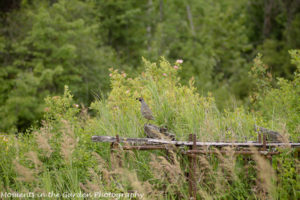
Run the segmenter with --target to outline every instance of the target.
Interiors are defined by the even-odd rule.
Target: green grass
[[[274,113],[272,118],[255,111],[251,112],[242,107],[237,107],[230,111],[226,110],[222,111],[217,109],[214,98],[210,94],[206,97],[201,96],[197,93],[192,80],[188,86],[183,86],[178,83],[175,69],[166,61],[162,60],[157,66],[146,62],[146,73],[133,79],[128,79],[112,70],[112,90],[107,99],[95,101],[90,108],[94,110],[95,116],[89,116],[83,107],[79,108],[75,106],[70,93],[67,88],[63,97],[49,97],[46,101],[48,108],[41,128],[32,128],[29,134],[9,135],[0,137],[0,192],[9,192],[62,193],[83,193],[104,192],[125,193],[132,190],[144,194],[146,199],[188,199],[188,186],[185,174],[188,170],[186,157],[175,153],[177,158],[170,162],[165,157],[165,152],[159,151],[148,152],[136,151],[118,152],[122,159],[123,167],[118,167],[110,152],[110,144],[94,143],[90,140],[92,135],[108,135],[113,136],[117,134],[123,137],[145,137],[143,126],[147,122],[140,114],[140,104],[135,97],[143,96],[145,100],[152,110],[155,117],[153,124],[168,127],[169,131],[175,133],[178,140],[187,140],[189,133],[195,133],[199,141],[235,141],[256,140],[256,134],[253,129],[255,123],[268,128],[280,118],[279,113]],[[258,155],[245,159],[240,156],[233,156],[231,149],[227,155],[210,156],[202,156],[198,158],[197,173],[198,197],[202,199],[297,199],[299,195],[299,160],[293,158],[293,153],[291,149],[285,149],[282,155],[275,156],[271,165]],[[285,121],[281,118],[286,134],[298,132],[295,124],[285,127]],[[294,112],[292,120],[286,117],[287,123],[292,123],[296,116]]]

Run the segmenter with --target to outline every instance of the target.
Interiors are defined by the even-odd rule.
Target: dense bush
[[[290,50],[291,58],[291,62],[297,66],[297,70],[294,74],[294,78],[292,80],[288,80],[283,78],[277,78],[274,84],[276,86],[272,87],[272,77],[269,72],[266,72],[266,66],[260,61],[259,57],[257,58],[254,66],[251,73],[253,78],[256,82],[257,88],[251,97],[251,101],[257,101],[253,106],[257,111],[261,115],[262,115],[265,121],[269,121],[270,128],[280,130],[284,133],[288,134],[292,140],[299,141],[299,135],[300,131],[299,127],[300,115],[299,99],[300,89],[300,81],[299,77],[300,69],[300,62],[299,64],[300,57],[299,50]],[[254,73],[252,72],[257,71]]]

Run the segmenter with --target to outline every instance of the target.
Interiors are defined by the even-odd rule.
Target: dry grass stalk
[[[53,134],[51,132],[53,128],[45,121],[42,121],[42,125],[40,129],[40,131],[42,134],[43,135],[48,139],[50,140],[52,138]]]
[[[289,141],[289,135],[291,134],[289,134],[285,123],[281,123],[280,125],[281,127],[279,131],[281,135],[280,139],[279,137],[279,142],[285,143],[288,145],[284,147],[286,147],[286,148],[291,146],[287,144],[291,141]]]
[[[212,187],[213,191],[213,194],[217,195],[220,194],[224,193],[224,191],[228,191],[230,186],[229,185],[231,184],[227,183],[231,181],[229,180],[227,175],[222,168],[218,168],[218,169],[213,175],[215,180],[214,185],[214,187]]]
[[[179,179],[183,176],[182,171],[180,167],[180,165],[176,158],[173,154],[175,153],[173,151],[171,155],[172,155],[174,163],[170,163],[165,157],[161,156],[159,156],[157,157],[152,154],[151,156],[151,160],[150,164],[152,167],[154,174],[157,179],[165,179],[170,183],[177,183]]]
[[[196,158],[198,158],[198,162],[197,166],[200,166],[195,169],[197,169],[198,181],[199,184],[203,183],[207,184],[209,183],[211,178],[210,175],[213,174],[213,169],[211,165],[207,159],[205,155],[201,155]]]
[[[61,149],[61,153],[65,160],[69,162],[71,161],[72,155],[78,142],[78,141],[75,137],[75,136],[74,132],[73,127],[71,127],[68,121],[64,120],[62,120],[62,121],[64,125],[62,141]]]
[[[50,157],[53,151],[49,143],[49,139],[50,141],[53,135],[51,132],[52,127],[44,121],[42,121],[42,127],[41,127],[39,132],[35,132],[34,135],[39,149],[41,149],[46,157]]]
[[[49,146],[49,141],[52,137],[51,129],[53,129],[44,121],[42,121],[42,127],[41,127],[39,132],[36,132],[34,133],[37,144],[38,144],[38,148],[41,149],[46,157],[50,157],[53,151],[50,145]]]
[[[107,167],[107,163],[106,162],[98,153],[94,152],[92,152],[92,154],[96,159],[97,160],[99,165],[102,167]]]
[[[80,182],[79,185],[82,190],[86,193],[89,193],[90,191],[84,184]]]
[[[126,151],[126,156],[128,159],[128,160],[132,161],[136,161],[137,160],[136,153],[135,155],[134,151]],[[128,143],[124,143],[123,147],[124,146],[125,148],[125,146],[129,147],[130,145]],[[131,167],[129,166],[130,164],[128,161],[127,163],[127,167]]]
[[[170,150],[168,156],[169,154],[170,161],[164,157],[162,156],[156,156],[152,154],[151,156],[151,160],[150,165],[152,169],[155,178],[159,180],[159,181],[163,183],[159,190],[156,191],[156,196],[162,195],[168,193],[177,196],[177,198],[184,198],[184,194],[181,191],[182,187],[183,189],[186,182],[186,177],[185,177],[183,172],[181,169],[180,164],[176,157],[174,152]]]
[[[206,155],[201,155],[196,158],[198,158],[197,169],[197,174],[196,172],[197,178],[197,183],[201,186],[197,187],[197,191],[201,196],[204,199],[212,199],[212,194],[219,192],[220,190],[224,191],[223,185],[222,182],[224,181],[223,174],[220,170],[217,173],[214,171],[212,166],[208,160]],[[210,191],[206,191],[207,188],[213,188],[213,191],[209,192]]]
[[[35,175],[34,171],[22,165],[17,161],[15,160],[13,163],[15,167],[15,170],[19,177],[16,179],[23,182],[31,183],[35,181],[35,179],[34,175]]]
[[[149,199],[152,199],[160,194],[160,192],[153,190],[152,185],[147,181],[144,182],[140,181],[139,180],[136,173],[124,168],[119,168],[115,170],[111,173],[117,174],[119,175],[119,179],[121,179],[124,185],[125,183],[129,184],[133,189],[133,190],[138,192],[138,193],[146,195]]]
[[[122,167],[123,165],[123,160],[124,150],[120,148],[120,145],[116,143],[111,145],[113,145],[113,148],[110,155],[110,158],[112,169],[116,169]]]
[[[102,179],[108,184],[110,184],[111,179],[110,174],[108,170],[108,165],[106,161],[98,154],[96,152],[92,152],[92,155],[97,158],[98,164],[98,169],[101,174],[102,172]]]
[[[48,138],[47,138],[43,135],[40,133],[35,132],[37,133],[35,133],[37,144],[38,144],[38,148],[41,149],[46,157],[50,157],[53,151],[50,145],[49,144]]]
[[[43,188],[36,187],[35,189],[34,187],[34,193],[47,193],[47,191]]]
[[[267,159],[266,159],[258,153],[256,149],[252,148],[252,151],[254,151],[253,158],[254,159],[256,163],[257,175],[258,180],[257,181],[257,191],[256,191],[258,195],[261,199],[272,199],[272,192],[273,194],[275,188],[274,181],[276,178],[274,170]]]
[[[91,168],[88,169],[88,170],[91,175],[91,182],[90,180],[86,180],[86,184],[81,183],[79,184],[81,189],[84,190],[84,191],[89,193],[90,192],[97,192],[102,191],[103,186],[102,184],[101,177]]]
[[[29,161],[30,161],[34,164],[35,168],[35,171],[36,169],[38,173],[39,172],[42,170],[42,166],[43,164],[38,158],[37,152],[31,151],[27,153],[26,154],[26,155]]]
[[[201,198],[205,200],[211,200],[216,199],[214,197],[204,190],[205,189],[199,188],[201,189],[198,189],[197,193],[200,194]]]
[[[79,117],[79,122],[78,120],[79,125],[83,128],[87,126],[88,126],[88,124],[91,118],[90,117],[90,116],[88,112],[88,108],[83,105],[85,104],[81,104],[80,106],[81,107]],[[80,107],[77,104],[74,104],[75,107]]]
[[[96,192],[101,191],[101,189],[100,185],[99,185],[93,181],[91,181],[87,180],[86,187],[88,188],[89,192]]]
[[[236,174],[235,171],[236,161],[236,157],[234,153],[235,153],[233,149],[229,147],[228,148],[224,148],[224,149],[226,152],[226,157],[223,156],[219,151],[220,150],[216,150],[219,158],[220,164],[221,169],[222,167],[223,176],[225,176],[227,180],[236,180],[238,179]]]
[[[218,198],[224,194],[224,191],[228,191],[230,188],[231,182],[238,179],[237,175],[235,171],[236,163],[236,157],[232,148],[228,148],[226,151],[226,155],[221,154],[221,153],[218,149],[214,149],[218,158],[219,166],[217,170],[213,170],[213,164],[211,164],[207,158],[207,155],[198,156],[199,164],[197,164],[199,172],[198,175],[198,184],[200,184],[200,187],[198,187],[197,191],[203,199],[214,199]]]

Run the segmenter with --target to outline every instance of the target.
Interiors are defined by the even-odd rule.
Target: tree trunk
[[[274,4],[274,0],[265,0],[264,7],[264,17],[263,34],[263,38],[268,38],[269,35],[271,31],[272,26],[271,22],[272,16],[272,11]]]
[[[193,22],[193,19],[189,4],[187,4],[186,7],[188,20],[189,20],[190,27],[192,35],[193,36],[197,35],[195,34],[195,30]]]
[[[149,21],[148,22],[147,30],[148,46],[148,50],[150,53],[151,49],[151,42],[152,32],[151,34],[152,30],[152,19],[151,15],[152,15],[153,2],[152,0],[148,0],[148,8],[147,13]]]

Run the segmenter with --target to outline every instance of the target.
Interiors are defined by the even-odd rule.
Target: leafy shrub
[[[299,101],[300,97],[300,59],[300,50],[294,50],[290,52],[292,59],[292,63],[296,65],[298,69],[295,73],[293,80],[287,80],[283,78],[278,78],[276,82],[276,87],[270,87],[262,93],[263,92],[259,92],[260,98],[255,106],[257,106],[257,112],[263,115],[264,120],[268,121],[270,128],[280,130],[283,134],[287,134],[289,136],[295,141],[299,140],[300,126],[299,127],[300,115],[300,105]],[[263,89],[265,84],[259,84],[259,85]]]

